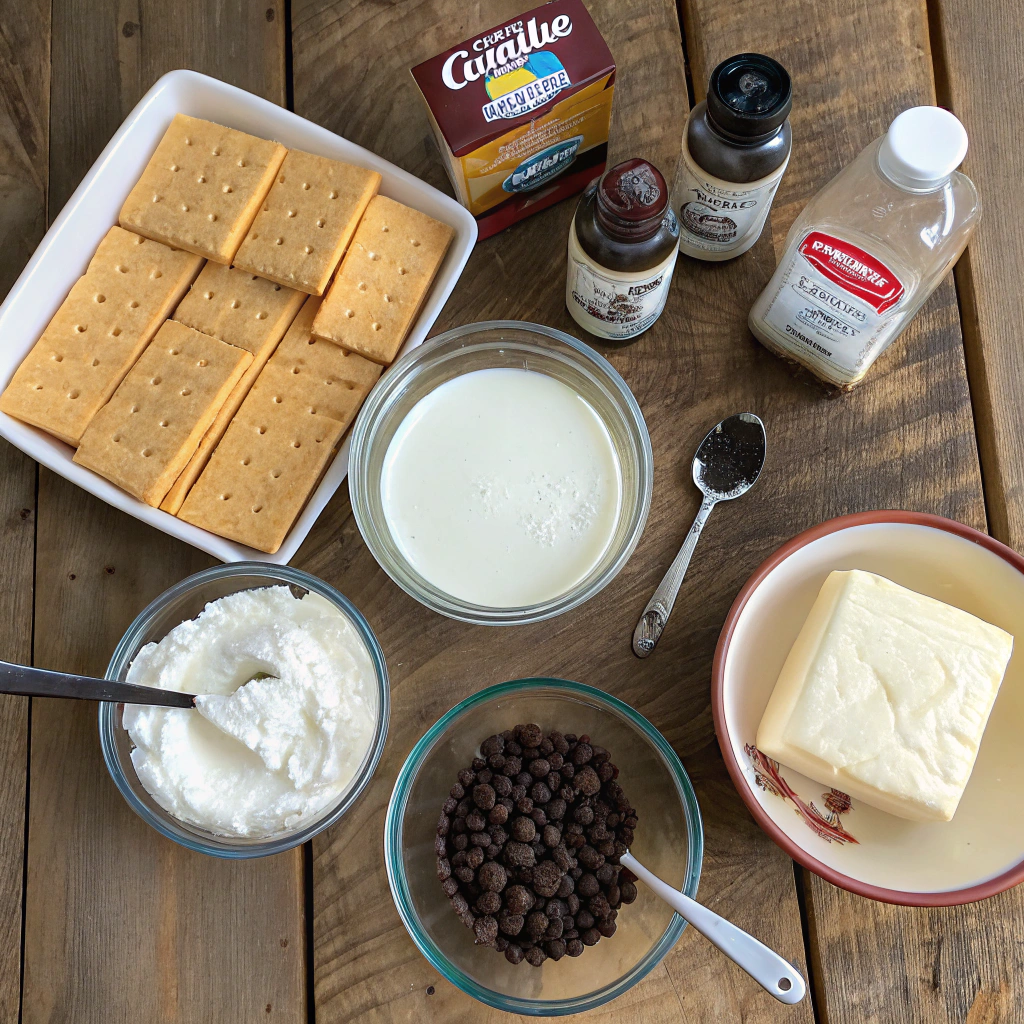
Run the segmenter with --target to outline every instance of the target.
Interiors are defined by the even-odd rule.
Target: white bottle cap
[[[918,106],[904,111],[895,118],[882,142],[878,155],[879,166],[883,173],[899,187],[917,191],[929,191],[940,187],[965,158],[968,146],[967,132],[959,119],[947,110],[933,106]]]

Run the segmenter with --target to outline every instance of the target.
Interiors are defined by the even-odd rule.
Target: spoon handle
[[[652,653],[667,623],[701,532],[717,500],[705,495],[687,538],[645,608],[634,631],[632,645],[634,653],[641,658],[646,658]]]
[[[0,661],[0,692],[28,696],[58,697],[188,708],[194,707],[194,695],[136,684],[81,676]]]
[[[751,935],[666,883],[651,872],[627,852],[620,859],[620,863],[631,871],[682,917],[746,972],[781,1003],[794,1004],[801,1001],[807,991],[804,979],[791,964]]]

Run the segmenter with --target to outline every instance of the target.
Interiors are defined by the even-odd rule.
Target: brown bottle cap
[[[642,158],[634,158],[618,164],[605,172],[600,181],[597,191],[597,221],[610,236],[621,241],[642,241],[656,234],[665,214],[669,197],[665,179],[656,167]]]

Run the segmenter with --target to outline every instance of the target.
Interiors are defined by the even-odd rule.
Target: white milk
[[[511,608],[547,601],[566,593],[598,564],[612,540],[621,501],[621,474],[616,452],[605,425],[587,401],[563,383],[541,373],[517,369],[494,368],[470,372],[446,382],[417,403],[397,429],[385,457],[382,478],[382,506],[391,534],[412,567],[437,588],[459,599],[492,608]]]

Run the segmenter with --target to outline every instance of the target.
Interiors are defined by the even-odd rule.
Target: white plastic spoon
[[[781,1002],[788,1004],[798,1003],[804,997],[806,990],[804,979],[789,963],[754,937],[674,888],[656,876],[627,852],[620,859],[620,863],[634,874],[691,925],[760,984],[764,989]]]

